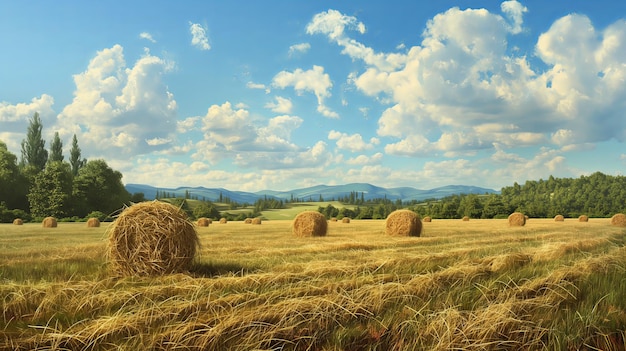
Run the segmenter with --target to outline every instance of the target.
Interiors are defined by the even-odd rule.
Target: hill
[[[321,197],[326,200],[337,199],[348,196],[352,193],[356,193],[360,198],[361,194],[365,200],[380,198],[385,198],[392,200],[410,201],[414,200],[419,201],[433,198],[437,199],[456,194],[484,194],[499,193],[499,191],[481,187],[462,185],[451,185],[425,190],[410,187],[384,188],[365,183],[353,183],[349,184],[329,186],[323,185],[284,191],[265,190],[253,193],[249,192],[235,191],[222,188],[188,187],[166,188],[158,188],[153,186],[141,184],[127,184],[125,189],[131,193],[143,193],[147,200],[156,198],[157,192],[170,194],[170,197],[184,197],[187,193],[193,197],[202,200],[219,201],[220,197],[229,199],[239,203],[253,203],[257,200],[266,197],[286,200],[297,199],[304,201],[316,201]]]

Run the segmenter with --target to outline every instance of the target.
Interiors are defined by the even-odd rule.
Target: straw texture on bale
[[[468,216],[464,216],[462,219],[462,221],[469,221],[470,219],[470,217]]]
[[[385,232],[387,235],[406,236],[414,236],[418,237],[421,235],[422,225],[420,218],[415,212],[408,210],[397,210],[391,213],[390,213],[385,222]]]
[[[88,219],[87,223],[87,227],[100,227],[100,223],[101,224],[99,219],[94,217],[92,217]]]
[[[16,225],[23,225],[23,220],[19,218],[15,218],[17,219],[14,219],[13,224]]]
[[[144,276],[157,275],[187,271],[191,266],[199,244],[197,233],[193,224],[189,220],[184,211],[177,207],[167,203],[156,201],[138,203],[124,209],[107,230],[108,236],[107,257],[113,272],[123,276]]]
[[[246,218],[244,221],[245,224],[251,224],[252,222],[252,218]]]
[[[261,218],[254,218],[251,220],[251,224],[254,225],[260,225],[262,222]]]
[[[318,212],[314,211],[305,211],[298,214],[295,218],[293,224],[293,234],[299,237],[321,236],[325,236],[327,233],[327,228],[328,226],[327,221],[324,215]]]
[[[422,221],[425,222],[432,222],[432,218],[429,216],[425,216],[427,217],[424,217]]]
[[[564,221],[564,216],[562,215],[556,215],[554,218],[554,220],[560,222]]]
[[[523,213],[517,212],[515,212],[510,215],[509,214],[508,221],[510,226],[524,226],[526,223],[526,217]]]
[[[210,223],[210,220],[208,218],[202,217],[197,220],[196,225],[199,227],[208,227]]]
[[[626,227],[626,215],[625,215],[621,213],[617,213],[619,214],[615,214],[611,219],[611,223],[612,225]]]
[[[227,219],[225,218],[220,218],[219,223],[221,224],[225,224],[227,223]]]
[[[342,223],[350,223],[351,221],[352,220],[348,217],[343,217],[342,219]]]
[[[57,227],[57,222],[56,218],[52,217],[46,217],[42,222],[42,226],[46,228],[53,228]]]
[[[587,222],[589,221],[589,217],[586,215],[580,215],[578,219],[580,223],[581,222]]]

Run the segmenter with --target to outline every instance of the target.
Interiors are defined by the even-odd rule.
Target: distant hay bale
[[[469,221],[470,219],[470,217],[468,216],[464,216],[462,219],[462,221]]]
[[[259,217],[255,218],[254,217],[251,221],[251,224],[254,225],[260,225],[262,222],[261,218],[257,218]]]
[[[107,258],[113,272],[123,276],[143,276],[167,274],[186,271],[191,267],[199,242],[196,230],[183,210],[168,203],[156,201],[138,203],[126,208],[122,212],[108,228]]]
[[[336,222],[339,220],[335,217],[333,217],[329,220],[332,222]]]
[[[529,220],[529,216],[527,215],[524,216],[526,220]]]
[[[423,218],[422,222],[432,222],[432,218],[429,216],[427,216]]]
[[[95,228],[96,227],[100,227],[100,223],[101,224],[99,219],[94,217],[92,217],[88,219],[87,223],[87,227],[91,227]]]
[[[298,214],[295,218],[293,224],[293,234],[300,237],[321,236],[325,236],[327,232],[327,221],[324,215],[318,212],[314,211],[305,211]]]
[[[554,221],[561,222],[565,221],[564,220],[564,216],[562,215],[557,215],[554,217]]]
[[[526,223],[526,217],[523,213],[517,212],[515,212],[510,215],[509,214],[508,221],[510,226],[524,226]]]
[[[45,228],[53,228],[57,227],[57,222],[56,218],[52,217],[46,217],[42,222],[42,226]]]
[[[197,220],[196,225],[199,227],[208,227],[210,224],[211,223],[209,219],[205,217],[202,217]]]
[[[246,218],[244,221],[245,224],[251,224],[252,222],[252,218]]]
[[[626,227],[626,215],[622,214],[623,213],[617,213],[619,214],[615,214],[611,219],[611,224],[615,226],[617,226]]]
[[[348,217],[343,217],[342,219],[342,223],[350,223],[351,221],[352,220]]]
[[[579,222],[587,222],[589,221],[589,217],[586,215],[580,215],[578,219]]]
[[[408,210],[397,210],[391,213],[390,213],[385,222],[385,232],[387,235],[402,236],[413,236],[418,237],[421,235],[422,225],[420,218],[415,212]]]
[[[227,219],[223,217],[221,219],[220,217],[219,223],[221,224],[225,224],[227,223]]]
[[[15,218],[17,219],[14,219],[13,224],[16,225],[23,225],[23,220],[19,218]]]

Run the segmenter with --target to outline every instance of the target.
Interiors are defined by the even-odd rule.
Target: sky
[[[276,1],[32,1],[0,0],[0,138],[19,159],[29,120],[39,112],[47,148],[58,131],[67,161],[74,134],[85,159],[101,159],[123,174],[122,182],[147,184],[159,187],[200,186],[246,191],[286,190],[323,184],[330,185],[364,182],[384,187],[409,186],[424,190],[446,185],[475,185],[493,189],[550,177],[578,177],[599,171],[610,175],[623,175],[626,163],[626,1],[553,0],[514,1]]]

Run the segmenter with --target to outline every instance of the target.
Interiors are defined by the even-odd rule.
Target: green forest
[[[30,121],[25,138],[22,142],[20,159],[9,151],[6,144],[0,140],[0,222],[9,223],[18,218],[28,221],[40,221],[43,217],[51,216],[67,221],[78,221],[93,217],[109,221],[112,215],[128,204],[145,200],[143,194],[129,194],[122,183],[122,173],[110,168],[103,159],[88,160],[82,157],[76,134],[73,138],[67,162],[63,154],[63,144],[56,132],[48,150],[42,137],[42,123],[36,112]],[[364,200],[363,195],[356,192],[339,200],[346,207],[320,206],[318,210],[328,218],[383,219],[395,209],[408,208],[423,216],[446,219],[461,218],[465,216],[472,218],[505,218],[511,213],[517,211],[535,218],[548,218],[560,215],[573,218],[583,214],[592,217],[609,217],[617,213],[626,212],[626,177],[607,175],[597,172],[590,175],[577,178],[555,178],[551,176],[546,180],[530,180],[521,185],[517,183],[501,189],[500,194],[460,194],[439,199],[405,202],[387,199]],[[193,208],[186,202],[194,194],[187,194],[184,198],[168,200],[184,209],[192,217],[208,217],[216,219],[227,213],[220,213],[211,201],[197,201]],[[239,217],[258,216],[262,210],[285,208],[291,201],[264,198],[256,201],[251,212]],[[247,208],[249,204],[238,204],[229,200],[228,209]]]

